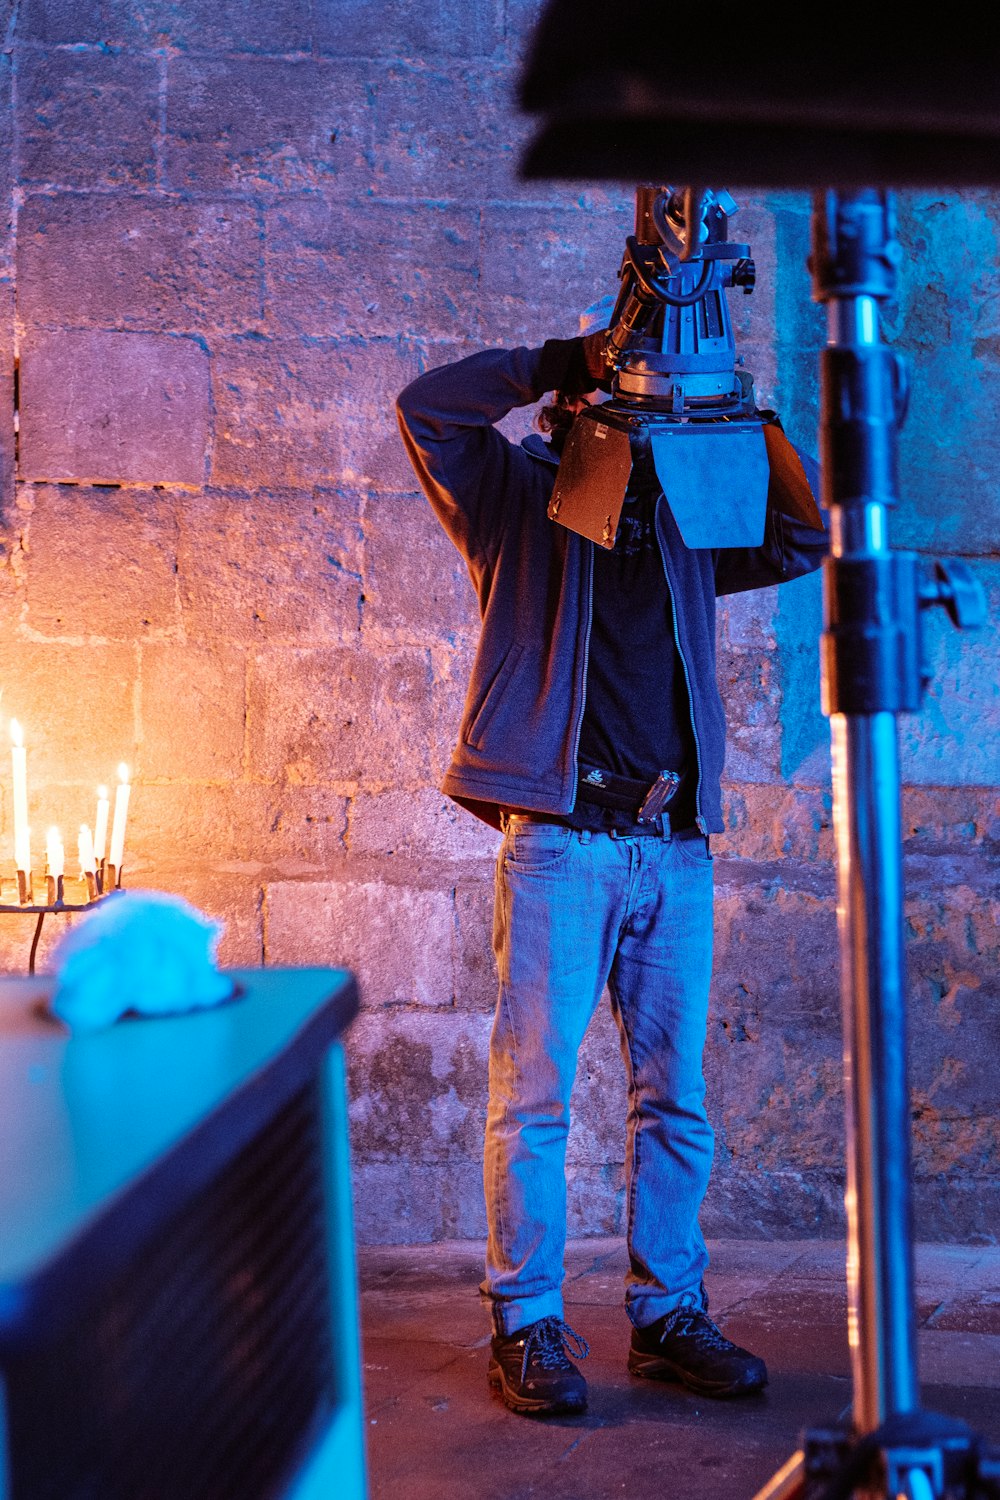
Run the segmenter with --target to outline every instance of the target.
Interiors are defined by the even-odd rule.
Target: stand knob
[[[921,581],[919,596],[921,609],[940,605],[946,609],[953,624],[960,629],[975,629],[984,625],[987,615],[985,593],[968,564],[956,559],[944,559],[933,562],[934,574]]]

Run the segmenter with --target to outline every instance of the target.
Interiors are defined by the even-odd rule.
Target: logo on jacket
[[[600,787],[605,786],[605,777],[603,772],[599,769],[594,768],[588,771],[582,780],[587,784]]]

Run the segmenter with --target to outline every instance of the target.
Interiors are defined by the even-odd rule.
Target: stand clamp
[[[919,558],[914,553],[893,551],[876,554],[829,557],[824,564],[827,584],[827,618],[822,640],[823,713],[868,714],[885,711],[893,713],[918,711],[931,675],[925,656],[921,612],[937,605],[945,608],[956,629],[979,629],[987,618],[984,588],[966,563],[956,559],[938,560],[931,564],[933,571],[921,577]]]
[[[1000,1448],[987,1446],[966,1423],[919,1409],[891,1417],[877,1429],[859,1438],[841,1425],[806,1429],[800,1450],[757,1495],[754,1500],[850,1500],[850,1496],[890,1496],[894,1500],[1000,1500]]]
[[[837,1429],[817,1429],[806,1432],[804,1442],[803,1500],[845,1500],[856,1492],[885,1494],[903,1500],[1000,1500],[1000,1449],[988,1448],[966,1423],[919,1409],[892,1417],[874,1431],[857,1440]]]

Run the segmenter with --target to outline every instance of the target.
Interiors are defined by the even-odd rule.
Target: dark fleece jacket
[[[494,425],[513,409],[535,403],[560,384],[580,360],[579,340],[550,341],[541,349],[488,350],[431,371],[413,381],[399,396],[397,410],[404,443],[422,486],[443,527],[464,558],[479,602],[482,628],[455,750],[441,790],[497,828],[502,805],[563,815],[572,810],[576,794],[578,741],[584,712],[592,595],[593,544],[546,516],[559,458],[538,436],[513,445]],[[684,545],[666,499],[660,495],[655,525],[673,604],[676,640],[688,685],[698,763],[697,815],[702,832],[722,832],[720,781],[724,758],[725,722],[715,671],[715,595],[767,586],[800,576],[818,566],[827,550],[827,536],[784,514],[782,480],[772,466],[764,542],[759,548],[690,549]],[[818,490],[814,461],[797,454],[814,493]]]

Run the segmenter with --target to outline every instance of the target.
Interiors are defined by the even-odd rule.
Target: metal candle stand
[[[28,973],[34,975],[37,950],[44,920],[47,915],[85,912],[93,909],[109,898],[122,892],[121,870],[102,860],[99,869],[69,881],[63,876],[45,875],[46,900],[42,902],[34,901],[34,884],[31,874],[22,870],[17,871],[17,902],[0,901],[0,914],[38,915],[29,955]],[[82,900],[66,899],[66,885],[80,889]]]

